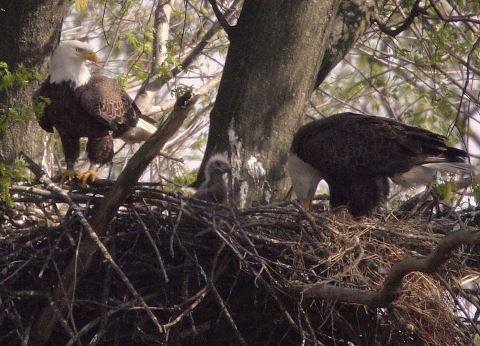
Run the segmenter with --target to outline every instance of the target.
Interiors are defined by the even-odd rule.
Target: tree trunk
[[[164,0],[157,4],[154,10],[155,17],[154,21],[155,35],[153,43],[154,45],[154,49],[150,69],[150,76],[142,85],[135,98],[135,102],[143,114],[147,114],[153,105],[153,100],[157,91],[161,88],[162,84],[161,77],[157,71],[165,61],[167,57],[167,46],[169,38],[170,26],[170,19],[172,10],[173,0]]]
[[[382,8],[385,4],[387,0],[376,0],[372,1],[364,0],[346,0],[341,1],[333,23],[333,27],[320,69],[317,75],[315,86],[316,89],[339,62],[344,58],[357,41],[367,29],[378,8]]]
[[[39,67],[41,73],[46,73],[46,69],[50,56],[59,41],[63,18],[71,2],[63,0],[24,0],[20,1],[0,0],[0,34],[1,39],[0,61],[6,62],[10,71],[15,74],[20,64],[27,68]],[[0,123],[6,121],[6,125],[0,129],[0,162],[11,163],[21,150],[37,162],[41,163],[48,169],[51,164],[49,160],[54,156],[46,151],[52,147],[47,145],[47,134],[38,125],[32,111],[32,103],[31,98],[34,91],[40,84],[36,81],[24,87],[16,87],[0,92]],[[11,109],[21,113],[20,119],[14,119]]]
[[[255,0],[246,0],[237,25],[229,30],[230,45],[215,105],[210,115],[210,128],[206,151],[197,183],[203,180],[203,171],[208,158],[215,152],[229,152],[233,169],[233,202],[240,207],[249,206],[253,203],[267,203],[280,196],[287,188],[285,167],[290,143],[294,133],[302,123],[306,103],[314,90],[348,51],[367,26],[372,8],[365,5],[368,1],[350,2],[323,1],[309,0],[296,1],[282,0],[259,1]]]

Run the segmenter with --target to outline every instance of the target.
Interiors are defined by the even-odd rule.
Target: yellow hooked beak
[[[89,50],[89,51],[79,54],[80,57],[86,60],[89,60],[95,63],[96,65],[98,62],[98,57],[94,51],[93,50]]]
[[[298,202],[300,203],[300,205],[307,210],[311,210],[312,208],[312,200],[302,200]]]
[[[305,199],[299,199],[299,202],[302,207],[308,210],[312,210],[313,203],[313,199],[315,194],[316,189],[310,189]]]

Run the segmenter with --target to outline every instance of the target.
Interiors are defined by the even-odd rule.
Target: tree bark
[[[344,58],[357,41],[363,34],[369,26],[377,11],[377,9],[383,7],[387,0],[377,0],[371,1],[361,0],[357,1],[353,0],[346,0],[341,1],[333,24],[333,28],[329,40],[315,84],[316,89],[339,62]]]
[[[267,203],[280,196],[289,184],[286,180],[285,166],[290,143],[294,133],[302,123],[305,105],[313,91],[344,56],[364,31],[368,24],[375,7],[365,0],[340,2],[305,0],[292,2],[287,0],[266,1],[246,0],[237,25],[228,30],[231,42],[215,105],[210,115],[210,128],[205,155],[196,185],[204,179],[203,171],[210,156],[217,152],[228,152],[233,166],[233,198],[236,205],[243,207],[258,203]]]
[[[51,54],[56,47],[59,41],[63,19],[71,3],[64,0],[26,0],[18,1],[0,0],[0,37],[2,37],[0,51],[0,61],[6,62],[10,71],[15,74],[20,64],[27,68],[39,67],[41,72],[45,73]],[[42,162],[46,169],[50,168],[53,155],[47,151],[47,134],[38,125],[32,112],[24,112],[24,116],[21,121],[12,119],[10,108],[21,112],[30,109],[32,105],[31,97],[35,89],[40,85],[35,81],[24,87],[15,87],[6,92],[0,92],[0,117],[2,121],[6,119],[6,127],[0,130],[0,162],[11,163],[21,150],[37,162]]]

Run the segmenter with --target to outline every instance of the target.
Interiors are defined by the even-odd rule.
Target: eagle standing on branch
[[[368,216],[383,202],[387,199],[389,192],[388,177],[395,183],[403,186],[410,187],[416,184],[429,184],[435,181],[437,170],[458,174],[471,174],[475,169],[463,160],[469,156],[465,151],[448,146],[445,137],[423,129],[406,125],[390,119],[349,113],[341,113],[325,118],[313,121],[301,127],[294,136],[288,159],[288,168],[292,182],[293,189],[303,206],[310,208],[315,191],[320,180],[324,179],[329,186],[331,207],[336,208],[344,205],[353,216]]]
[[[53,54],[50,65],[48,78],[35,93],[34,100],[36,104],[43,103],[45,107],[42,115],[38,114],[40,126],[47,132],[53,132],[54,127],[59,134],[65,156],[67,170],[62,176],[60,182],[61,186],[69,177],[77,176],[85,186],[88,180],[95,180],[96,173],[91,171],[76,175],[74,171],[74,165],[80,154],[80,137],[88,137],[86,149],[89,161],[94,164],[102,164],[111,162],[114,153],[113,138],[120,138],[129,143],[137,143],[147,140],[157,128],[143,119],[138,107],[126,92],[112,79],[98,75],[91,75],[85,64],[86,59],[98,63],[98,58],[94,51],[86,44],[80,41],[73,40],[65,42],[58,47]]]

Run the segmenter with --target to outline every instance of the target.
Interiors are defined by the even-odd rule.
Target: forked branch
[[[220,24],[223,28],[227,34],[227,35],[230,34],[232,27],[228,22],[223,14],[220,10],[216,2],[216,0],[208,0],[211,5],[216,17]]]

